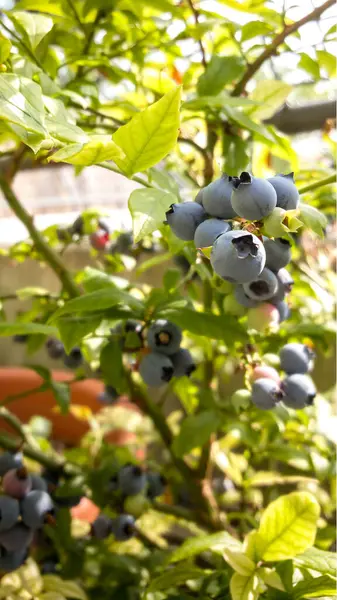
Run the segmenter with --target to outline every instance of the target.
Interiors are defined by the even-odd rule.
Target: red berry
[[[92,234],[91,234],[90,238],[90,242],[92,247],[97,250],[104,250],[109,240],[109,235],[108,233],[103,231],[99,231]]]
[[[15,498],[22,499],[31,490],[32,486],[32,481],[25,467],[21,467],[16,469],[13,469],[7,472],[3,478],[3,489],[4,493]]]
[[[279,374],[276,369],[270,366],[266,365],[261,365],[256,367],[255,367],[250,377],[250,381],[253,382],[257,380],[257,379],[264,378],[271,379],[277,383],[278,384],[280,384],[281,380]]]

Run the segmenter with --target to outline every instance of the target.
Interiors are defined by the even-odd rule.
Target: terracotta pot
[[[34,415],[43,416],[52,423],[52,439],[59,441],[72,446],[78,445],[81,438],[89,429],[88,424],[84,421],[77,418],[72,414],[62,415],[55,411],[56,401],[52,391],[33,393],[10,402],[10,409],[23,423],[27,423]],[[42,384],[43,380],[36,372],[26,368],[16,367],[0,368],[0,404],[8,396],[16,395],[38,387]],[[102,405],[97,399],[98,394],[103,391],[104,386],[102,382],[94,379],[89,379],[71,384],[71,405],[84,405],[89,407],[94,414],[102,409]],[[121,430],[107,434],[107,441],[119,445],[131,443],[135,438],[134,434]],[[72,373],[61,371],[52,371],[52,378],[57,381],[70,381],[73,377]],[[140,410],[125,397],[117,403],[131,410]],[[7,423],[0,419],[0,430],[12,431]]]

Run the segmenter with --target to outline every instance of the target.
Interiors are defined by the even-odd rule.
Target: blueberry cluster
[[[276,207],[286,210],[296,209],[299,202],[299,195],[293,179],[293,173],[286,175],[277,175],[267,180],[254,177],[249,172],[244,172],[238,177],[231,177],[224,174],[218,179],[199,191],[195,201],[172,205],[166,215],[166,222],[176,236],[185,241],[194,241],[196,248],[212,247],[210,262],[215,273],[221,278],[235,285],[234,295],[237,302],[246,308],[254,308],[266,301],[278,308],[280,322],[289,317],[289,310],[284,298],[291,288],[293,280],[284,268],[291,261],[291,247],[288,239],[280,238],[273,239],[250,232],[245,221],[254,221],[254,231],[258,232],[263,225],[262,220],[271,214]],[[233,222],[243,225],[243,229],[232,229]]]
[[[286,406],[293,409],[302,409],[312,404],[316,395],[316,389],[312,379],[307,375],[313,369],[314,354],[310,347],[300,343],[288,343],[280,350],[280,369],[285,372],[285,376],[282,380],[276,368],[266,365],[261,365],[256,367],[252,374],[252,382],[251,400],[255,406],[261,409],[272,409],[281,401]]]
[[[46,349],[48,354],[50,358],[55,360],[62,359],[65,366],[71,369],[75,369],[80,367],[83,363],[83,356],[80,348],[76,347],[72,348],[68,355],[66,352],[63,343],[59,340],[55,338],[49,338],[46,343]]]
[[[48,492],[47,483],[43,478],[35,474],[29,474],[22,461],[21,453],[14,454],[6,452],[0,456],[0,472],[2,492],[0,496],[0,570],[8,572],[16,569],[23,564],[26,559],[29,547],[33,540],[35,531],[42,528],[44,524],[53,518],[55,508],[53,500]]]
[[[68,227],[60,227],[56,230],[56,234],[59,241],[63,243],[70,243],[71,241],[80,239],[86,234],[85,221],[81,215],[77,217],[72,225]],[[89,239],[91,246],[98,251],[103,250],[107,247],[110,239],[110,231],[108,226],[103,220],[99,219],[97,225],[97,230],[90,234]]]
[[[130,464],[125,464],[110,480],[108,486],[108,491],[120,494],[123,504],[123,513],[113,518],[101,513],[93,523],[91,531],[92,536],[98,539],[104,539],[113,535],[117,541],[125,541],[131,538],[136,532],[136,526],[135,517],[140,516],[145,509],[149,506],[149,500],[153,500],[164,493],[166,482],[165,478],[158,472],[144,472],[138,465]]]
[[[189,350],[180,347],[182,339],[182,333],[180,328],[173,323],[165,319],[158,319],[149,326],[146,339],[149,351],[141,360],[139,366],[139,372],[144,382],[148,385],[154,387],[159,387],[171,380],[173,376],[178,377],[189,376],[196,368],[193,358]]]

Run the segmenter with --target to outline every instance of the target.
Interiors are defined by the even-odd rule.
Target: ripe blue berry
[[[117,391],[113,386],[107,385],[106,384],[104,391],[99,394],[98,395],[98,401],[104,404],[109,405],[113,404],[118,400],[119,396],[118,392]]]
[[[230,224],[219,219],[213,218],[204,221],[197,227],[194,238],[194,241],[196,248],[203,248],[211,246],[214,242],[217,237],[223,233],[225,233],[230,230]]]
[[[159,387],[171,380],[174,372],[173,364],[169,357],[158,353],[151,353],[144,356],[139,365],[139,372],[143,380],[148,386],[155,387]]]
[[[301,373],[302,374],[306,373],[312,369],[313,365],[314,354],[312,350],[304,344],[296,343],[291,343],[284,345],[280,352],[280,365],[282,370],[289,374]]]
[[[54,338],[51,338],[47,340],[46,345],[47,352],[50,358],[54,359],[58,359],[62,358],[65,354],[65,351],[63,343],[59,340]]]
[[[202,204],[206,212],[213,217],[217,217],[223,219],[231,219],[237,216],[231,204],[231,197],[233,189],[233,178],[224,174],[220,178],[211,183],[203,189],[202,198]]]
[[[210,261],[213,268],[217,275],[228,281],[235,283],[245,283],[254,280],[262,271],[265,265],[265,251],[263,245],[255,235],[242,231],[230,231],[219,236],[215,241],[212,249]]]
[[[174,370],[174,376],[177,377],[190,376],[196,369],[195,361],[188,349],[180,348],[176,353],[170,356],[170,358],[173,364]]]
[[[32,490],[37,490],[47,492],[48,490],[48,484],[46,480],[47,479],[45,479],[39,475],[34,473],[31,473],[30,475],[32,483]]]
[[[237,302],[241,305],[247,308],[253,308],[259,305],[259,300],[255,300],[247,295],[242,284],[238,284],[235,288],[234,291],[234,295]]]
[[[130,464],[132,465],[126,465],[120,469],[117,475],[117,480],[119,489],[124,495],[129,496],[135,495],[140,493],[145,487],[147,479],[145,474],[139,466]]]
[[[180,328],[173,323],[165,319],[158,319],[150,325],[147,335],[147,342],[150,349],[161,354],[171,355],[177,352],[180,346],[182,339],[182,333]]]
[[[247,172],[242,172],[239,178],[234,179],[234,187],[231,198],[232,207],[237,214],[243,218],[250,220],[260,220],[267,216],[273,211],[276,206],[277,198],[276,193],[272,185],[266,180],[254,177]]]
[[[28,552],[27,548],[24,548],[15,552],[7,552],[4,548],[0,548],[0,571],[3,571],[7,573],[17,570],[21,566],[22,566],[28,556]]]
[[[130,539],[134,535],[135,531],[135,519],[130,515],[122,514],[112,520],[112,531],[117,541],[126,541]]]
[[[16,523],[12,528],[5,531],[0,532],[0,545],[8,552],[16,552],[21,549],[30,545],[33,539],[33,531],[27,527],[22,523]]]
[[[316,388],[310,377],[304,374],[297,373],[286,377],[282,384],[282,389],[284,393],[283,403],[290,408],[299,409],[312,405],[316,394]]]
[[[8,452],[4,452],[0,457],[0,477],[2,477],[10,470],[18,468],[22,466],[22,462],[23,456],[21,452],[14,453]]]
[[[267,378],[262,378],[256,380],[253,384],[252,388],[251,399],[255,406],[261,409],[265,410],[274,408],[278,402],[282,399],[282,392],[278,384],[274,380]]]
[[[108,537],[112,532],[112,519],[101,513],[92,524],[91,529],[91,535],[97,539],[102,540]]]
[[[20,512],[19,502],[14,498],[5,495],[0,497],[0,532],[5,531],[12,528],[16,523],[18,519]]]
[[[297,189],[294,183],[294,173],[290,173],[286,175],[280,174],[268,179],[268,182],[272,185],[276,192],[277,198],[277,206],[285,210],[292,210],[297,208],[299,203],[299,194]]]
[[[147,495],[150,500],[152,500],[159,496],[160,496],[164,493],[166,484],[166,479],[159,473],[151,472],[147,472]]]
[[[78,347],[74,347],[70,352],[69,354],[65,356],[63,361],[65,365],[69,368],[74,369],[78,368],[83,362],[83,356],[80,348]]]
[[[282,301],[275,304],[275,306],[279,313],[279,321],[280,323],[290,318],[291,313],[290,309],[288,305],[285,301]]]
[[[276,276],[269,268],[265,268],[257,278],[252,281],[248,283],[243,284],[243,289],[246,295],[254,300],[265,301],[273,297],[276,293],[278,289],[278,281]]]
[[[187,202],[180,204],[172,204],[170,208],[166,213],[166,221],[176,236],[185,241],[192,241],[194,238],[195,232],[199,224],[206,218],[206,214],[202,206],[196,202]]]
[[[285,267],[290,263],[291,259],[291,245],[289,241],[283,238],[277,238],[274,240],[264,237],[263,241],[266,253],[266,266],[274,272],[276,272]]]
[[[270,300],[271,303],[275,305],[284,300],[285,296],[291,292],[294,282],[293,278],[285,268],[281,268],[276,274],[278,282],[278,288],[276,293]]]
[[[201,188],[198,192],[194,200],[194,202],[198,203],[198,204],[202,205],[204,203],[202,202],[203,196],[204,188]]]
[[[23,522],[26,526],[32,529],[38,529],[44,525],[46,517],[53,514],[54,510],[54,505],[50,496],[47,492],[39,490],[33,490],[27,494],[27,496],[21,501],[21,514]]]
[[[4,493],[15,498],[20,499],[24,497],[31,489],[32,485],[32,481],[30,475],[25,467],[19,467],[19,468],[10,470],[4,475],[2,483]]]

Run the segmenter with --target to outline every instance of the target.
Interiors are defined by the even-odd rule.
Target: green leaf
[[[324,576],[309,579],[305,579],[297,584],[293,589],[292,596],[294,600],[299,600],[302,598],[320,598],[323,596],[328,596],[336,598],[336,580],[326,575],[322,575]]]
[[[238,107],[255,106],[256,102],[244,97],[234,98],[223,92],[221,94],[212,96],[210,95],[201,96],[183,103],[183,108],[189,110],[200,110],[210,108],[214,109],[218,108],[219,109],[230,106],[233,107]]]
[[[223,109],[229,119],[233,121],[245,129],[253,133],[257,134],[262,141],[266,143],[274,143],[275,139],[267,128],[263,125],[256,123],[248,116],[243,112],[229,106],[224,106]]]
[[[335,56],[332,54],[324,50],[316,50],[317,59],[318,59],[320,67],[324,69],[327,73],[330,78],[335,77],[336,75],[336,63]]]
[[[274,28],[270,25],[264,22],[255,20],[256,21],[251,21],[242,26],[241,31],[241,43],[245,41],[249,40],[255,37],[260,36],[267,35],[274,32]]]
[[[59,592],[55,591],[54,592],[50,591],[51,592],[44,592],[37,597],[38,600],[66,600],[64,595],[60,594]]]
[[[93,312],[107,309],[121,303],[125,304],[138,313],[142,311],[143,303],[128,293],[117,288],[109,288],[96,291],[68,301],[65,305],[57,310],[52,317],[52,320],[58,319],[62,315],[71,313]]]
[[[221,424],[221,420],[216,412],[210,410],[208,411],[204,411],[198,414],[186,417],[183,422],[179,433],[173,440],[172,448],[176,456],[182,457],[194,448],[199,447],[206,443],[212,433],[216,432]]]
[[[66,597],[66,598],[78,600],[87,600],[87,596],[81,587],[76,583],[72,581],[64,580],[58,576],[54,575],[46,575],[43,577],[44,583],[44,589],[47,591],[55,591],[60,593]]]
[[[86,143],[74,143],[62,148],[52,155],[48,160],[54,162],[64,162],[79,166],[89,166],[108,160],[115,161],[116,156],[123,160],[124,155],[121,149],[111,140],[110,136],[106,136],[106,140],[93,140]]]
[[[99,289],[108,288],[126,289],[130,285],[127,280],[120,277],[109,274],[99,270],[92,267],[86,267],[81,274],[80,282],[83,283],[83,286],[86,292],[93,292]]]
[[[237,320],[226,315],[226,318],[209,313],[203,313],[187,308],[181,308],[178,310],[168,308],[160,312],[160,315],[171,320],[184,329],[198,335],[207,337],[211,339],[225,340],[229,344],[234,344],[235,341],[246,339],[246,332]]]
[[[65,414],[68,412],[71,398],[70,387],[69,385],[63,382],[55,381],[53,380],[48,383],[53,392],[58,405],[61,411],[61,414]]]
[[[70,352],[70,350],[81,342],[83,338],[89,334],[94,332],[101,323],[103,316],[98,316],[94,315],[82,316],[64,316],[57,320],[56,324],[60,333],[60,336],[65,347],[66,352]]]
[[[296,566],[303,568],[315,570],[323,574],[335,576],[337,569],[337,555],[332,552],[324,551],[314,547],[308,549],[294,558],[293,561]]]
[[[1,34],[0,35],[0,64],[4,63],[7,59],[10,53],[11,47],[12,45],[10,41]]]
[[[181,87],[176,87],[166,94],[157,102],[152,105],[132,118],[130,122],[120,128],[113,135],[113,140],[123,151],[126,159],[122,160],[116,159],[116,163],[126,175],[130,177],[137,172],[143,171],[156,164],[168,154],[174,147],[177,141],[179,126],[179,115],[181,91]]]
[[[120,342],[117,338],[108,342],[101,351],[100,356],[100,368],[103,374],[105,383],[114,387],[118,390],[120,386],[123,376],[123,367],[122,354]]]
[[[308,72],[316,80],[320,79],[320,71],[319,67],[318,62],[305,53],[298,54],[301,58],[298,64],[298,68],[301,68]]]
[[[39,11],[57,16],[64,16],[64,12],[62,8],[62,0],[21,0],[15,5],[17,9],[22,10],[26,10]]]
[[[57,330],[55,327],[43,324],[37,323],[31,323],[17,322],[13,323],[9,322],[0,322],[0,336],[12,336],[18,334],[26,334],[31,335],[38,334],[42,334],[50,336],[54,336],[57,335]]]
[[[193,566],[182,564],[184,565],[178,565],[173,568],[168,569],[151,582],[148,591],[151,592],[173,588],[186,583],[186,581],[191,580],[199,579],[203,577],[207,574],[207,571],[203,571],[203,570]]]
[[[53,20],[49,17],[39,14],[32,14],[28,12],[16,10],[7,14],[15,25],[19,25],[21,30],[20,32],[29,42],[32,49],[35,50],[38,45],[45,36],[54,26]]]
[[[266,585],[279,590],[281,591],[285,591],[285,588],[283,584],[280,576],[276,571],[269,568],[264,567],[260,567],[257,572]]]
[[[242,552],[236,552],[229,549],[225,548],[223,552],[224,558],[233,569],[240,574],[245,576],[249,576],[255,571],[256,567],[255,563],[247,556]]]
[[[258,82],[254,90],[250,95],[250,99],[260,103],[259,107],[248,109],[247,112],[251,115],[253,114],[255,118],[262,120],[270,118],[285,102],[292,89],[290,85],[278,80],[265,80]]]
[[[280,497],[269,505],[262,515],[256,541],[256,545],[260,558],[267,561],[271,561],[286,560],[295,556],[313,545],[316,533],[318,517],[319,519],[320,508],[314,496],[306,492],[295,492]]]
[[[239,573],[234,573],[230,581],[230,586],[231,600],[257,600],[260,594],[259,589],[259,579],[257,575],[253,574],[249,576],[240,575]]]
[[[128,206],[133,219],[133,226],[134,242],[136,243],[144,237],[158,229],[162,224],[165,219],[165,212],[169,209],[170,205],[177,202],[177,198],[172,193],[168,193],[160,190],[147,188],[145,189],[137,189],[132,192],[129,198]]]
[[[220,554],[227,548],[237,552],[241,551],[242,545],[240,541],[233,537],[227,532],[224,531],[212,534],[189,538],[178,548],[174,551],[169,560],[169,562],[176,562],[190,558],[200,554],[206,551],[211,551]]]
[[[213,55],[205,71],[199,78],[197,85],[198,96],[210,96],[219,94],[226,84],[230,83],[239,78],[244,69],[243,60],[237,56],[231,56],[227,57]]]
[[[41,88],[34,82],[24,77],[20,77],[10,73],[2,73],[0,76],[0,118],[17,125],[28,131],[42,136],[42,138],[49,137],[45,125],[44,108],[42,98]]]
[[[327,219],[325,215],[314,207],[310,205],[301,202],[299,206],[300,210],[300,218],[306,227],[307,227],[313,231],[322,238],[324,237],[324,230],[327,225]]]

